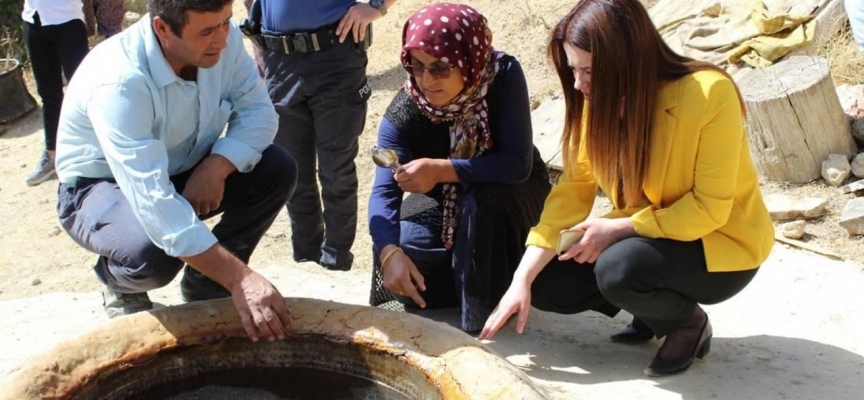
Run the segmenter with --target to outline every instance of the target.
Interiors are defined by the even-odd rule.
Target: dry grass
[[[819,48],[818,54],[828,59],[834,83],[838,85],[843,84],[848,84],[855,85],[864,83],[864,51],[854,39],[850,30],[847,25],[843,30],[834,36]]]
[[[0,58],[17,58],[17,53],[19,53],[19,49],[17,44],[19,41],[17,33],[5,26],[0,29]]]

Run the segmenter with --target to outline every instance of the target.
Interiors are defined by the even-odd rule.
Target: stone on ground
[[[821,198],[809,197],[798,197],[780,194],[767,194],[764,198],[768,210],[773,220],[788,220],[800,218],[813,218],[818,217],[824,214],[827,204],[827,200]]]
[[[864,198],[856,198],[849,201],[844,208],[839,222],[840,226],[847,230],[852,235],[857,235],[864,234]]]
[[[835,187],[841,186],[849,176],[852,168],[845,154],[830,154],[826,160],[822,164],[822,177],[827,183]]]
[[[851,170],[853,175],[860,178],[864,177],[864,153],[860,153],[856,155],[851,164]]]
[[[802,220],[782,224],[781,229],[783,236],[788,238],[795,239],[800,239],[804,236],[806,226],[806,222]]]

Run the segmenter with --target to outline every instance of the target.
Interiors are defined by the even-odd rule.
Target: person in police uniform
[[[354,160],[358,153],[358,141],[365,124],[367,101],[371,94],[366,75],[367,56],[365,51],[371,43],[371,22],[383,17],[396,0],[370,0],[369,4],[348,0],[257,0],[250,11],[250,17],[261,29],[256,41],[261,49],[262,66],[269,93],[280,119],[275,143],[287,149],[297,161],[299,175],[296,190],[286,205],[290,218],[294,259],[298,262],[312,261],[330,270],[350,270],[354,256],[350,251],[356,235],[358,182]]]

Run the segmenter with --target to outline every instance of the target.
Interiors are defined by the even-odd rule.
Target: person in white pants
[[[864,51],[864,0],[845,0],[845,7],[850,23],[854,38]]]

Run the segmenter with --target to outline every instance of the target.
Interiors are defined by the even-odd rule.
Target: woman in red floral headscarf
[[[516,59],[492,48],[492,36],[484,17],[470,6],[438,2],[427,6],[413,14],[403,28],[402,64],[408,73],[406,81],[391,103],[379,128],[378,146],[395,150],[403,167],[394,172],[386,168],[378,168],[369,206],[369,225],[374,244],[375,272],[371,302],[375,306],[392,300],[425,308],[461,306],[462,328],[467,331],[478,331],[507,288],[523,251],[528,231],[538,220],[544,199],[550,188],[544,163],[533,145],[527,84],[520,65]]]

